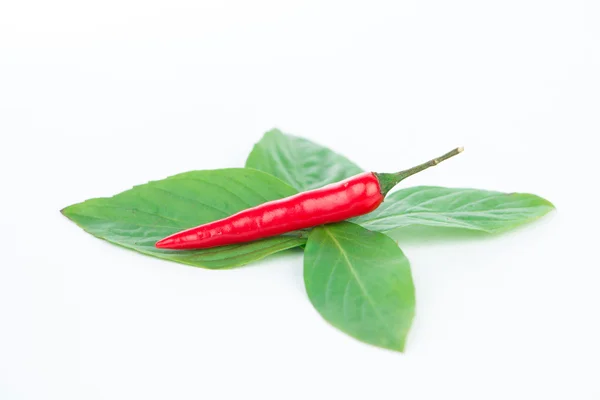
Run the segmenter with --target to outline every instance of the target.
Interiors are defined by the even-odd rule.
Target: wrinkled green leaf
[[[371,213],[350,220],[370,230],[385,232],[390,232],[398,228],[413,225],[418,225],[449,228],[457,228],[494,233],[504,231],[534,220],[544,215],[554,209],[552,203],[536,195],[523,193],[505,193],[473,189],[466,189],[420,186],[400,190],[387,196],[381,206]]]
[[[95,198],[63,209],[62,213],[91,234],[115,244],[152,256],[194,266],[214,269],[240,266],[282,250],[302,245],[307,240],[297,236],[280,236],[249,243],[192,251],[175,251],[155,249],[154,245],[159,239],[179,231],[228,216],[249,207],[297,193],[295,189],[278,179],[260,171],[237,168],[188,172],[138,186],[109,198]]]
[[[261,140],[255,145],[246,162],[246,167],[260,170],[276,176],[301,191],[309,190],[339,181],[362,172],[361,168],[341,155],[308,140],[283,133],[277,129],[273,129],[265,134]]]
[[[311,232],[305,250],[304,275],[306,290],[313,305],[322,316],[334,326],[361,341],[385,348],[402,351],[415,313],[415,292],[408,260],[393,240],[383,234],[369,231],[355,224],[343,222],[336,224],[317,227]]]

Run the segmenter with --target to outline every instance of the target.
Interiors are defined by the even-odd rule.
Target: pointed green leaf
[[[350,220],[372,231],[389,232],[402,227],[413,225],[421,225],[434,227],[457,228],[495,233],[507,230],[539,218],[554,209],[552,203],[536,195],[523,193],[505,193],[473,189],[464,189],[437,187],[420,186],[400,190],[387,196],[381,206],[371,213]]]
[[[246,167],[261,170],[277,177],[288,183],[300,191],[308,190],[320,187],[330,183],[336,182],[357,174],[363,172],[361,168],[341,155],[308,140],[283,133],[277,129],[273,129],[265,134],[261,140],[255,145],[246,162]]]
[[[173,251],[156,249],[154,245],[159,239],[179,231],[228,216],[249,207],[297,193],[295,189],[278,179],[260,171],[239,168],[188,172],[138,186],[109,198],[96,198],[62,209],[63,214],[89,233],[97,237],[144,254],[189,265],[213,269],[240,266],[282,250],[302,245],[307,241],[297,236],[280,236],[248,243],[194,251]]]
[[[336,224],[317,227],[311,232],[305,250],[304,275],[306,290],[313,305],[322,316],[334,326],[361,341],[385,348],[402,351],[415,313],[415,292],[408,260],[392,239],[383,234],[369,231],[355,224],[343,222]]]

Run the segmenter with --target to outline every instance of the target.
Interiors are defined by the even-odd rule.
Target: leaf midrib
[[[348,268],[358,285],[361,291],[374,311],[377,317],[387,328],[391,328],[385,319],[380,313],[378,309],[375,305],[373,300],[367,292],[360,279],[353,267],[351,261],[350,261],[346,252],[341,245],[337,239],[331,233],[327,227],[324,227],[325,232],[331,239],[339,250],[346,262]]]

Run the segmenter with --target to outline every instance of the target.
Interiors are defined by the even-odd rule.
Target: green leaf
[[[261,140],[255,145],[246,162],[246,167],[261,170],[277,177],[288,183],[300,191],[308,190],[324,186],[324,185],[339,181],[362,172],[361,168],[344,157],[324,147],[305,139],[285,134],[274,128],[265,134]]]
[[[249,207],[297,193],[295,189],[276,178],[256,170],[238,168],[189,172],[138,186],[109,198],[95,198],[63,209],[62,213],[92,235],[124,247],[152,256],[194,266],[214,269],[240,266],[274,253],[304,244],[307,240],[294,235],[273,237],[254,242],[193,251],[175,251],[155,249],[154,245],[159,239],[179,231],[228,216]]]
[[[400,190],[387,196],[381,206],[371,213],[350,220],[372,231],[389,232],[402,227],[413,225],[450,228],[457,228],[494,233],[504,231],[534,220],[550,212],[554,207],[550,202],[536,195],[523,193],[505,193],[473,189],[464,189],[437,187],[420,186]]]
[[[313,305],[323,317],[334,326],[361,341],[385,348],[402,351],[415,313],[415,292],[408,260],[392,239],[383,234],[369,231],[348,221],[336,224],[317,227],[311,232],[305,249],[304,278],[307,293]]]

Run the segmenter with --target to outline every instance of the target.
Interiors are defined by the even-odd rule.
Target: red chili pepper
[[[157,242],[155,247],[166,249],[200,249],[252,241],[289,232],[344,220],[368,213],[376,209],[382,202],[386,194],[397,184],[405,178],[437,164],[461,152],[463,148],[457,148],[435,159],[410,169],[396,173],[381,173],[365,172],[336,183],[281,199],[269,202],[244,210],[225,218],[198,226],[169,236]]]

